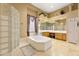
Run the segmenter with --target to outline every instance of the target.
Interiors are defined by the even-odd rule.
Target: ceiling
[[[31,4],[38,8],[48,13],[52,12],[56,10],[64,7],[68,5],[69,4],[71,3],[33,3]]]

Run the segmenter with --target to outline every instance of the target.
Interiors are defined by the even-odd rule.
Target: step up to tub
[[[31,56],[35,54],[35,50],[29,45],[26,45],[20,48],[24,55],[25,56]]]

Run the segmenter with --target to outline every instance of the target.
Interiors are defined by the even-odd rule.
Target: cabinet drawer
[[[2,55],[9,53],[9,49],[3,49],[5,50],[1,50],[0,53]]]
[[[56,39],[63,40],[65,41],[66,39],[66,34],[60,33],[56,33],[55,36]]]
[[[0,24],[3,25],[7,25],[8,27],[8,21],[0,21]]]
[[[1,43],[8,42],[8,39],[10,38],[1,38]]]
[[[1,43],[0,46],[0,50],[4,50],[2,49],[8,48],[8,43]]]
[[[49,36],[49,32],[42,32],[43,37],[44,36],[48,36],[47,37]]]
[[[0,29],[0,31],[8,31],[8,29],[9,31],[8,26],[1,26]]]
[[[63,40],[66,40],[66,34],[63,34]]]
[[[0,37],[8,37],[8,32],[1,32],[0,35]]]

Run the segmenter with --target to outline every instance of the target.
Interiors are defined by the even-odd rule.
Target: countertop
[[[67,33],[67,31],[63,31],[59,30],[61,31],[55,30],[57,31],[53,30],[41,30],[39,31],[40,33],[44,32],[48,32],[59,33]]]

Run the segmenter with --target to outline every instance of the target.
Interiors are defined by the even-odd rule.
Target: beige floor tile
[[[34,53],[33,56],[79,56],[79,46],[77,46],[76,44],[69,43],[65,41],[58,40],[54,39],[52,40],[52,47],[45,52],[40,52],[36,50],[35,51],[33,51]],[[23,54],[20,48],[17,49],[15,49],[15,51],[13,52],[13,55],[20,56],[21,55],[23,56]],[[20,47],[27,45],[28,44],[27,41],[25,39],[23,39],[20,44]],[[26,53],[27,51],[25,51]],[[24,49],[27,50],[27,49]],[[31,52],[32,52],[32,51]]]

